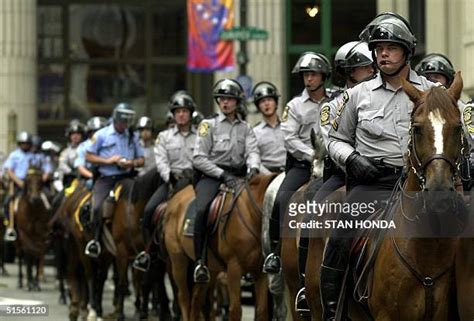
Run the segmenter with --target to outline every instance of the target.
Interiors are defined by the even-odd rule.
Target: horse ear
[[[459,71],[457,72],[456,73],[454,79],[451,85],[447,90],[448,94],[451,96],[456,100],[454,101],[458,101],[460,98],[463,86],[463,80],[461,76],[461,72]]]
[[[421,98],[421,94],[422,92],[420,91],[409,82],[405,79],[402,77],[400,77],[402,87],[405,92],[409,97],[411,101],[415,103]]]

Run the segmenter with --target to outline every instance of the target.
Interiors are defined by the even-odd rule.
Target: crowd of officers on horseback
[[[96,259],[101,253],[101,205],[117,183],[136,174],[140,175],[155,167],[160,175],[160,184],[145,207],[142,223],[143,237],[147,245],[151,242],[153,213],[158,205],[166,201],[173,192],[192,181],[195,189],[197,212],[194,235],[195,266],[194,281],[198,283],[210,282],[210,274],[206,265],[207,229],[207,210],[223,183],[232,190],[240,177],[250,180],[254,175],[285,172],[286,176],[278,191],[270,222],[271,253],[264,261],[263,271],[270,274],[282,271],[279,254],[281,222],[293,192],[309,181],[315,152],[310,140],[311,131],[320,136],[327,152],[324,177],[318,180],[313,199],[321,202],[333,191],[345,185],[348,191],[348,201],[359,199],[367,190],[391,191],[401,174],[408,141],[408,134],[412,104],[401,88],[399,77],[405,78],[421,91],[440,84],[448,88],[454,77],[454,67],[448,58],[441,54],[429,54],[413,69],[409,66],[416,48],[416,39],[408,22],[395,13],[384,13],[377,16],[360,34],[360,41],[352,41],[340,47],[334,58],[335,73],[345,81],[337,90],[327,90],[324,85],[331,78],[332,70],[330,61],[322,53],[304,52],[291,72],[300,76],[304,84],[302,92],[287,103],[280,117],[277,112],[280,95],[275,85],[266,81],[255,84],[252,94],[253,102],[262,116],[262,121],[251,127],[240,112],[245,100],[243,87],[233,79],[221,79],[214,85],[213,96],[219,108],[218,112],[204,119],[198,111],[192,96],[187,91],[178,91],[170,98],[167,126],[153,141],[153,120],[143,116],[136,122],[132,105],[122,102],[114,108],[111,120],[93,116],[85,125],[73,120],[66,130],[69,145],[59,153],[61,146],[51,141],[42,142],[39,137],[26,132],[17,135],[18,148],[10,154],[3,167],[13,187],[4,202],[7,221],[11,215],[8,204],[21,191],[30,165],[42,167],[45,181],[53,180],[55,190],[59,192],[70,185],[74,178],[80,177],[92,192],[94,237],[84,249],[86,254]],[[335,230],[326,245],[320,279],[324,321],[334,320],[342,281],[353,239],[347,230]],[[303,233],[300,240],[298,257],[302,287],[296,299],[296,307],[302,314],[308,310],[303,286],[309,236]],[[467,139],[474,133],[471,117],[472,105],[459,102]],[[148,247],[134,260],[134,268],[148,270],[152,258]],[[5,237],[9,240],[16,239],[15,229],[8,228]],[[53,205],[61,199],[61,192],[52,201]]]

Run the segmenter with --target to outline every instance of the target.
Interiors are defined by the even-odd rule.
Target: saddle
[[[208,213],[207,228],[210,232],[211,231],[209,235],[213,235],[217,229],[217,225],[218,219],[221,216],[225,202],[225,197],[228,193],[224,190],[219,192],[212,202]],[[194,232],[195,220],[197,212],[196,203],[196,199],[194,198],[189,205],[186,212],[183,228],[183,234],[188,237],[194,237]]]

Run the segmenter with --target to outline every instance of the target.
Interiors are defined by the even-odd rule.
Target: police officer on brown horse
[[[258,111],[262,114],[263,120],[255,125],[253,129],[257,138],[261,161],[260,173],[265,174],[282,172],[284,168],[286,160],[286,151],[284,145],[284,136],[281,127],[281,123],[277,113],[278,103],[280,95],[275,85],[269,82],[263,81],[254,86],[252,94],[255,105]]]
[[[203,120],[199,125],[193,159],[193,165],[200,177],[195,187],[197,211],[194,234],[194,248],[196,260],[196,266],[194,272],[194,283],[207,283],[210,279],[210,274],[205,262],[206,258],[207,236],[207,216],[209,205],[217,194],[221,183],[225,183],[230,188],[235,188],[238,184],[237,177],[245,177],[249,179],[258,172],[260,165],[260,158],[255,134],[249,124],[242,120],[237,111],[238,105],[243,102],[244,94],[241,85],[233,79],[221,79],[214,86],[213,95],[221,110],[212,118]]]
[[[265,260],[263,268],[264,273],[279,273],[281,266],[281,261],[279,255],[280,225],[280,212],[285,213],[292,194],[309,180],[311,175],[311,165],[314,155],[314,151],[311,144],[310,135],[313,128],[320,134],[319,122],[321,105],[327,100],[326,92],[324,86],[324,81],[330,77],[331,69],[328,59],[322,54],[311,52],[307,52],[302,54],[291,72],[300,74],[304,81],[305,88],[301,94],[290,101],[285,108],[282,117],[282,130],[284,134],[287,153],[286,168],[286,175],[280,187],[276,197],[270,220],[270,228],[271,252]]]
[[[410,69],[409,62],[414,53],[416,40],[408,23],[403,17],[392,13],[382,13],[370,22],[360,35],[361,40],[367,41],[380,73],[374,78],[364,82],[346,91],[344,102],[339,111],[340,116],[335,120],[329,135],[328,151],[332,159],[340,166],[346,168],[348,182],[347,187],[349,193],[346,200],[349,204],[374,202],[388,197],[400,177],[404,163],[404,154],[408,146],[410,117],[413,105],[401,87],[400,77],[405,78],[420,90],[430,89],[434,84]],[[349,255],[355,232],[350,229],[334,229],[325,249],[321,268],[320,285],[323,310],[323,321],[334,321],[343,280],[349,264]],[[342,309],[343,320],[349,320],[345,303],[338,309]],[[354,219],[350,213],[339,217],[348,220]],[[362,214],[357,219],[364,219],[366,215]],[[376,191],[377,195],[370,193]]]

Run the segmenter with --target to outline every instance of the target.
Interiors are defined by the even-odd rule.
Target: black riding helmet
[[[191,95],[187,92],[183,90],[182,90],[175,92],[171,97],[169,104],[169,109],[174,115],[174,111],[179,108],[185,108],[189,110],[191,114],[193,113],[196,107],[196,105]]]
[[[415,71],[424,76],[431,74],[441,74],[446,77],[448,85],[451,85],[455,75],[455,71],[453,65],[449,59],[444,55],[437,53],[433,53],[425,56],[418,64],[415,68]]]
[[[71,121],[65,131],[65,135],[68,139],[72,133],[79,133],[83,135],[84,136],[86,129],[85,131],[85,126],[79,121],[75,119]]]
[[[244,91],[240,83],[233,79],[229,79],[225,78],[218,81],[214,86],[213,92],[213,96],[218,104],[218,99],[222,97],[226,97],[233,98],[240,102],[244,99]]]
[[[300,57],[293,68],[292,73],[302,73],[308,71],[312,71],[317,72],[323,74],[323,81],[330,78],[332,69],[331,70],[331,65],[328,59],[323,55],[318,53],[312,52],[304,52]]]
[[[112,117],[114,122],[116,122],[123,123],[127,125],[127,127],[131,127],[134,123],[135,116],[135,112],[130,104],[126,103],[118,103],[114,108]]]
[[[260,82],[255,85],[252,91],[252,95],[255,106],[259,109],[258,104],[261,99],[269,97],[273,98],[276,102],[277,103],[280,96],[277,89],[275,85],[269,82],[263,81],[264,82]]]
[[[86,126],[87,132],[94,132],[106,126],[108,120],[103,117],[100,117],[96,116],[91,118],[87,121]]]
[[[416,45],[417,42],[410,25],[406,19],[399,15],[391,12],[386,12],[380,14],[369,23],[360,34],[359,38],[363,41],[367,42],[369,46],[369,50],[373,51],[378,42],[390,42],[399,44],[406,50],[407,56],[407,61],[409,61],[414,54]]]

